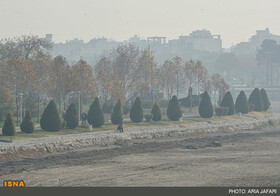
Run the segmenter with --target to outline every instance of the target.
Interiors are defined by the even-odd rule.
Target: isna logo
[[[25,184],[23,180],[7,180],[3,181],[3,187],[25,187]]]

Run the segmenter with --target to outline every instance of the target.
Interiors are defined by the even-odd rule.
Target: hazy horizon
[[[0,19],[1,31],[0,38],[5,38],[17,36],[24,34],[33,34],[42,37],[49,33],[53,34],[53,41],[57,43],[76,38],[81,39],[87,42],[92,38],[105,37],[120,41],[127,40],[135,35],[142,37],[157,36],[164,36],[170,39],[176,39],[181,35],[187,35],[195,30],[207,29],[214,35],[221,35],[223,43],[223,48],[228,48],[239,42],[246,41],[259,30],[269,28],[272,34],[280,34],[280,27],[278,24],[280,2],[275,0],[262,1],[260,0],[247,0],[246,2],[239,0],[227,0],[229,1],[217,0],[208,1],[202,0],[175,0],[166,2],[158,0],[149,1],[121,0],[116,1],[104,0],[61,0],[57,1],[53,0],[46,1],[38,0],[0,0]]]

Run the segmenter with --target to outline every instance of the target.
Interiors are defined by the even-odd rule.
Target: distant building
[[[179,39],[169,40],[165,37],[156,36],[145,39],[141,38],[136,35],[132,37],[128,40],[123,42],[118,42],[104,38],[95,38],[86,43],[82,40],[76,38],[72,40],[66,41],[66,43],[62,43],[54,44],[52,52],[53,56],[61,55],[65,57],[68,61],[75,63],[82,58],[87,61],[91,66],[97,63],[101,55],[108,55],[112,49],[123,43],[129,43],[133,44],[137,46],[141,49],[149,49],[154,52],[154,56],[155,60],[158,64],[162,64],[166,60],[174,58],[175,56],[179,56],[186,60],[191,58],[203,60],[207,64],[208,60],[213,64],[215,56],[216,55],[222,52],[222,41],[220,35],[213,35],[207,30],[197,30],[192,32],[189,36],[179,36]],[[46,38],[48,40],[52,40],[52,35],[47,33]]]
[[[169,41],[170,46],[171,46],[176,50],[187,51],[185,50],[192,51],[208,52],[213,53],[218,53],[222,52],[222,41],[220,35],[211,35],[210,31],[206,30],[197,30],[192,32],[189,36],[179,36],[179,40],[173,40]]]
[[[52,34],[46,34],[45,40],[49,42],[52,42]]]
[[[231,51],[235,54],[239,56],[240,55],[250,55],[255,56],[255,48],[253,46],[250,42],[241,42],[239,43],[233,47],[232,47]]]
[[[57,56],[57,55],[61,55],[65,57],[71,64],[75,63],[81,59],[82,58],[88,62],[92,67],[95,63],[96,64],[100,57],[100,56],[105,55],[110,53],[112,49],[117,47],[120,43],[120,42],[111,41],[106,38],[95,38],[86,43],[82,40],[75,38],[76,39],[66,41],[66,43],[58,43],[54,44],[52,51],[52,55]]]
[[[255,35],[252,36],[249,40],[249,42],[241,42],[231,48],[231,51],[237,55],[251,55],[255,56],[257,51],[257,49],[259,49],[262,43],[265,39],[269,39],[274,40],[279,44],[280,44],[280,36],[278,35],[271,34],[268,28],[264,29],[266,30],[257,30]]]
[[[266,30],[258,30],[256,31],[256,35],[252,36],[249,40],[252,44],[252,46],[256,49],[260,47],[262,43],[265,39],[269,39],[277,41],[278,45],[280,42],[280,36],[278,35],[274,35],[270,33],[269,28],[264,29]]]

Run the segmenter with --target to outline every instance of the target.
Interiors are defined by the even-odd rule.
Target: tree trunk
[[[59,105],[59,112],[61,116],[62,114],[62,110],[61,101],[61,97],[60,94],[58,99]]]
[[[273,64],[271,62],[271,85],[273,85]]]
[[[216,108],[216,92],[218,91],[215,91],[214,94],[214,108]]]
[[[192,89],[191,85],[189,89],[190,103],[190,112],[192,112]]]
[[[276,85],[278,85],[278,84],[279,70],[278,71],[279,68],[277,64],[276,69],[276,75],[277,73],[276,78]]]
[[[269,65],[267,61],[267,74],[266,81],[268,87],[269,75]]]
[[[37,112],[37,123],[39,123],[40,117],[40,95],[38,92],[38,99]]]
[[[25,102],[23,98],[22,99],[23,112],[23,118],[25,115]]]
[[[81,93],[80,97],[81,95],[80,100],[80,107],[79,105],[80,109],[79,111],[80,111],[79,117],[80,115],[81,117],[82,110],[83,112],[82,103],[83,97]]]
[[[63,109],[64,107],[63,111],[66,111],[66,98],[64,98],[63,101]]]
[[[2,105],[2,121],[4,122],[5,117],[4,108],[4,103],[5,102],[1,101]]]
[[[18,97],[17,86],[16,88],[16,104],[17,116],[16,125],[18,125],[19,117],[19,112],[18,101]]]

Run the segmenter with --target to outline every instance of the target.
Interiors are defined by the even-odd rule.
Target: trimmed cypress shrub
[[[118,100],[113,109],[113,111],[111,115],[111,122],[114,124],[118,124],[122,123],[124,119],[123,112],[123,107],[120,100]]]
[[[176,96],[173,96],[171,100],[169,102],[167,109],[167,115],[170,120],[174,121],[178,121],[181,116],[182,118],[182,113],[181,108]]]
[[[212,117],[214,112],[213,109],[212,103],[208,93],[207,92],[206,90],[203,94],[202,99],[199,106],[199,113],[202,118],[210,118]]]
[[[234,107],[235,107],[234,104],[232,96],[230,92],[228,91],[224,96],[221,102],[220,106],[223,107],[227,107],[229,108],[228,115],[233,115],[235,110]]]
[[[137,97],[131,108],[130,113],[130,119],[134,122],[141,122],[143,119],[143,110],[141,102],[139,97]]]
[[[58,112],[57,107],[54,101],[53,100],[49,102],[49,103],[45,109],[40,120],[40,125],[43,130],[52,131],[58,131],[61,129],[62,121],[61,123],[61,118]]]
[[[15,124],[13,118],[12,112],[11,111],[7,114],[5,122],[2,129],[2,134],[8,136],[14,136],[15,134]]]
[[[104,123],[104,117],[100,103],[98,98],[96,97],[91,105],[89,110],[88,113],[87,117],[88,123],[94,127],[99,127],[103,125]]]
[[[20,126],[21,131],[27,133],[32,133],[34,130],[34,124],[32,120],[31,115],[29,110],[28,109],[25,113],[24,119],[23,120]]]
[[[263,103],[262,98],[260,92],[258,88],[255,88],[251,94],[249,98],[249,101],[247,101],[251,104],[254,104],[254,110],[259,112],[263,111]]]
[[[145,114],[144,116],[147,122],[152,121],[150,120],[154,117],[153,116],[152,114]]]
[[[263,103],[263,111],[267,111],[269,109],[270,105],[270,101],[269,100],[266,92],[265,89],[261,89],[260,92]]]
[[[66,121],[66,127],[72,129],[76,128],[79,124],[79,116],[76,105],[73,103],[71,103],[67,109],[64,120]]]
[[[235,109],[237,113],[247,114],[249,111],[249,106],[247,98],[244,92],[245,91],[241,91],[238,96],[235,103]]]
[[[156,101],[151,111],[151,113],[153,116],[152,120],[154,121],[158,121],[162,120],[162,113],[159,105]]]

